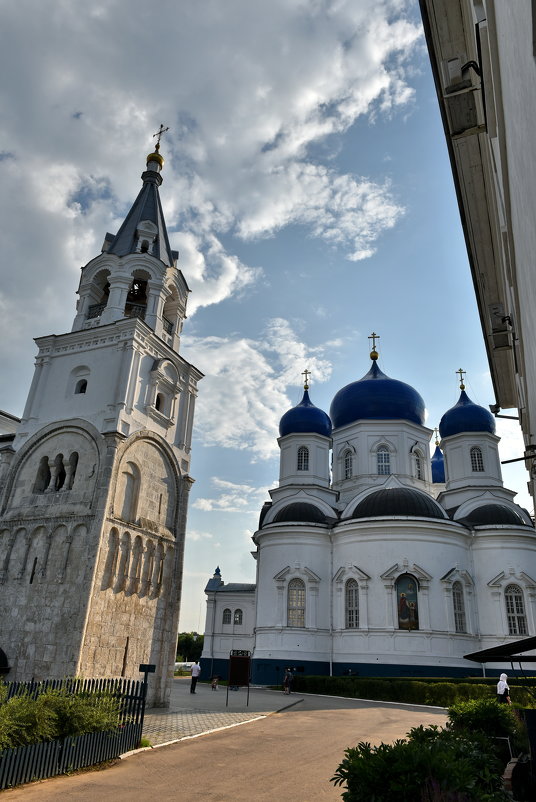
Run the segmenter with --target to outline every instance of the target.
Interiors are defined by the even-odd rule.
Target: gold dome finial
[[[465,385],[463,380],[466,373],[466,371],[465,371],[460,368],[456,372],[460,377],[460,388],[462,391],[465,390]]]
[[[304,390],[308,390],[309,389],[308,378],[311,374],[311,372],[307,369],[306,369],[301,373],[304,377]]]
[[[372,341],[372,349],[370,353],[370,358],[375,362],[378,358],[378,353],[376,349],[376,339],[380,339],[380,335],[379,335],[374,332],[367,338]]]
[[[437,426],[434,430],[435,438],[435,445],[438,446],[439,446],[439,434]]]
[[[155,151],[147,156],[147,165],[151,161],[156,161],[160,166],[161,169],[164,164],[164,159],[160,153],[160,140],[162,135],[169,130],[169,127],[164,127],[162,122],[159,129],[154,135],[153,133],[153,138],[157,136],[157,142],[155,147]]]

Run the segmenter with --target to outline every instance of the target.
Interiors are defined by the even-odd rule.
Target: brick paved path
[[[228,705],[226,707],[227,695],[226,687],[222,687],[216,692],[211,691],[210,686],[198,682],[196,695],[189,693],[190,680],[186,678],[179,678],[174,680],[169,709],[153,708],[146,711],[144,722],[143,736],[149,739],[152,745],[158,745],[259,719],[286,708],[296,703],[301,697],[297,695],[286,696],[280,692],[261,689],[251,689],[247,706],[247,689],[242,688],[237,692],[229,692]]]

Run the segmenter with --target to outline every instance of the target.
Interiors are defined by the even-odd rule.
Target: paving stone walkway
[[[156,745],[192,736],[266,717],[270,713],[236,713],[230,712],[226,713],[200,709],[194,710],[185,709],[163,714],[146,714],[143,731],[143,736],[149,739],[152,745]]]
[[[170,707],[165,709],[157,708],[148,709],[145,714],[143,734],[154,746],[263,718],[296,703],[300,697],[294,695],[287,697],[280,692],[261,689],[250,689],[249,706],[247,702],[247,689],[242,688],[237,692],[229,692],[228,706],[226,706],[227,692],[225,686],[216,692],[212,692],[210,686],[199,684],[195,695],[189,693],[189,679],[174,679]]]

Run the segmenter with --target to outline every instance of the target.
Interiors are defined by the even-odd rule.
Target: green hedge
[[[293,691],[375,700],[421,704],[433,706],[448,707],[456,703],[476,699],[495,699],[495,688],[497,680],[491,680],[486,683],[460,679],[423,679],[415,680],[404,678],[375,678],[314,676],[294,675]],[[515,707],[536,707],[536,699],[526,687],[510,682],[511,697]]]
[[[92,732],[112,730],[118,726],[121,701],[114,695],[108,692],[81,693],[75,694],[62,690],[50,690],[33,699],[28,693],[6,700],[6,689],[0,686],[0,750]]]

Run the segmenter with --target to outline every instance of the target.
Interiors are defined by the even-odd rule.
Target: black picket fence
[[[65,679],[37,682],[7,682],[7,698],[28,694],[35,698],[48,690],[62,690],[72,694],[109,692],[121,700],[118,728],[112,731],[88,733],[59,740],[38,743],[0,751],[0,790],[35,780],[43,779],[113,759],[137,746],[141,737],[146,696],[146,686],[144,682],[124,679]]]

